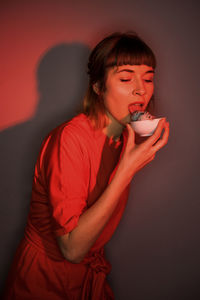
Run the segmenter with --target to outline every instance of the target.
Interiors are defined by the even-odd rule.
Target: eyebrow
[[[128,69],[122,69],[118,71],[116,71],[116,73],[127,72],[131,73],[135,73],[134,70]],[[155,71],[153,70],[147,70],[149,71],[145,72],[145,74],[151,73],[155,73]]]

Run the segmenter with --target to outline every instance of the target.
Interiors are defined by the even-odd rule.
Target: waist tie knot
[[[95,252],[90,252],[84,259],[82,263],[87,267],[87,269],[83,284],[81,295],[81,300],[113,300],[114,298],[112,291],[106,281],[106,275],[111,271],[111,266],[109,262],[105,258],[104,254],[104,250],[102,247],[99,251]],[[52,242],[51,239],[41,237],[41,236],[30,222],[26,228],[25,235],[26,240],[35,247],[41,252],[48,256],[52,259],[57,260],[64,260],[60,252],[56,242]]]
[[[104,249],[102,248],[98,251],[100,252],[95,252],[91,254],[91,256],[86,257],[84,260],[84,264],[86,264],[93,270],[97,273],[100,272],[104,272],[102,273],[108,274],[111,270],[111,266],[109,262],[105,259],[104,253]]]
[[[104,253],[104,249],[103,248],[96,252],[92,253],[87,256],[84,260],[83,263],[88,266],[88,270],[85,279],[82,291],[82,295],[81,300],[113,300],[114,298],[113,293],[106,281],[106,276],[111,270],[111,266],[109,262],[105,259]]]

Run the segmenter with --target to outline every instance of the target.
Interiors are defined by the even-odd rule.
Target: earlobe
[[[100,94],[99,85],[99,83],[97,82],[93,84],[93,90],[98,96]]]

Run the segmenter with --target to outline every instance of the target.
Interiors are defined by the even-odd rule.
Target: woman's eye
[[[132,79],[120,79],[121,82],[127,82],[131,80]]]
[[[153,82],[153,79],[144,79],[144,81],[148,83]]]

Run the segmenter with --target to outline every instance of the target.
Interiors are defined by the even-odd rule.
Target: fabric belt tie
[[[84,279],[82,291],[81,296],[81,300],[113,300],[114,298],[113,293],[106,281],[106,276],[111,270],[111,266],[109,262],[105,258],[104,253],[104,249],[102,248],[98,251],[94,252],[90,252],[84,259],[81,263],[87,267],[86,275]],[[54,260],[60,261],[65,260],[61,254],[55,240],[55,243],[47,239],[45,239],[41,236],[30,222],[29,222],[26,227],[25,233],[25,237],[28,243],[32,245],[39,251],[50,258]]]
[[[106,279],[106,275],[111,271],[111,266],[109,262],[105,260],[104,254],[104,250],[103,248],[98,251],[100,252],[95,252],[90,255],[84,259],[83,263],[89,266],[83,286],[81,300],[113,300],[114,298],[111,288],[110,288],[105,279]]]

